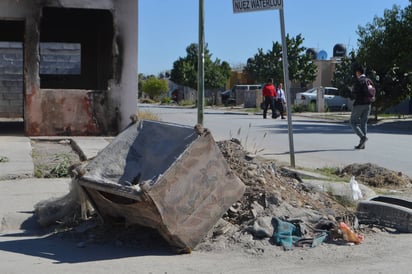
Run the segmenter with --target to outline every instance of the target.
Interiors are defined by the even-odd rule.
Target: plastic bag
[[[355,178],[355,176],[352,176],[349,183],[350,185],[352,197],[354,201],[356,201],[363,198],[363,196],[358,184],[358,183]]]
[[[346,223],[342,222],[340,222],[339,227],[342,232],[344,240],[355,243],[356,244],[360,244],[364,239],[365,238],[361,235],[357,234],[353,231],[351,229]]]

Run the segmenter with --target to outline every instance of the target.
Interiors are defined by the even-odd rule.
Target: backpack
[[[368,103],[372,103],[375,102],[376,98],[376,89],[374,84],[372,80],[368,78],[365,78],[364,83],[365,87],[365,92],[366,94],[365,99]]]

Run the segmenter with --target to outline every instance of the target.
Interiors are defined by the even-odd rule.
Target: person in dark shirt
[[[360,140],[359,144],[354,149],[365,149],[365,144],[368,139],[367,136],[367,126],[368,118],[370,114],[371,110],[371,104],[368,99],[368,95],[364,88],[366,76],[365,76],[363,67],[358,66],[355,71],[356,76],[358,80],[355,84],[352,91],[352,98],[354,98],[354,102],[351,114],[350,120],[350,124],[353,130],[357,136],[359,136]]]

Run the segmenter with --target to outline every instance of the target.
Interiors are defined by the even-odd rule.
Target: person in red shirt
[[[276,112],[275,105],[275,99],[277,95],[277,93],[274,85],[273,84],[273,80],[271,77],[264,86],[262,90],[262,95],[264,98],[263,114],[263,118],[266,119],[268,107],[270,106],[272,113],[272,118],[275,119],[279,116]]]

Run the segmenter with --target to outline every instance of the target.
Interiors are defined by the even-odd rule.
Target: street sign
[[[283,9],[283,0],[233,0],[233,11],[234,13],[247,12],[263,10],[278,9]]]
[[[287,106],[291,106],[291,99],[289,85],[288,56],[287,52],[286,39],[284,19],[284,15],[283,0],[233,0],[233,12],[237,13],[255,11],[275,9],[279,10],[282,43],[282,56],[283,62],[284,84],[285,89],[287,96],[286,95],[287,102]],[[295,156],[293,138],[293,132],[291,116],[291,111],[287,111],[288,121],[289,143],[290,151],[291,167],[295,168]]]

